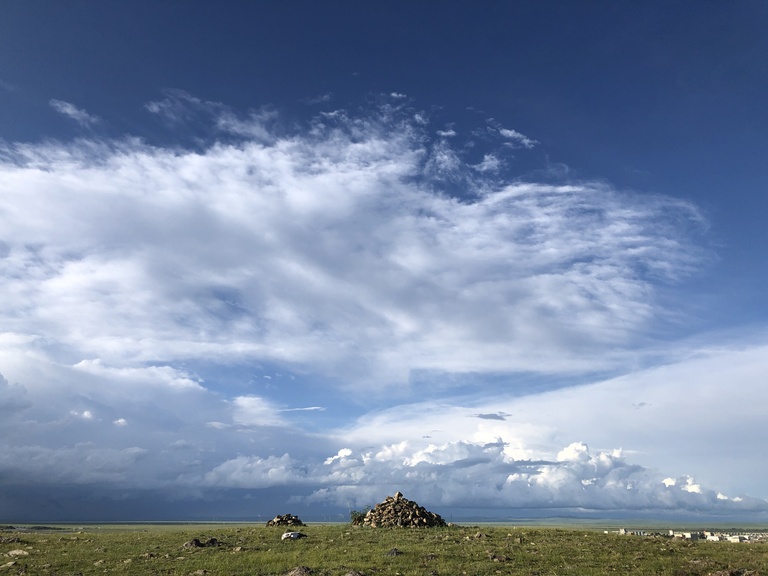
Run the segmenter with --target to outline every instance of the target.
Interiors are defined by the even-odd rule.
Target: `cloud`
[[[14,385],[10,384],[4,376],[0,373],[0,415],[7,419],[21,412],[30,406],[31,404],[24,388],[18,384]]]
[[[153,386],[161,383],[174,388],[201,388],[201,383],[194,380],[186,373],[168,366],[152,366],[129,368],[125,367],[117,368],[105,366],[101,360],[83,360],[74,365],[75,369],[104,377],[113,380],[128,380],[135,384],[142,381],[151,382]]]
[[[339,431],[338,443],[352,450],[358,464],[358,477],[375,477],[386,472],[367,466],[383,459],[400,467],[392,473],[394,483],[404,483],[409,490],[420,491],[417,472],[411,468],[420,462],[455,466],[475,460],[479,477],[487,473],[490,485],[507,485],[502,473],[513,474],[508,500],[500,493],[499,498],[508,503],[529,501],[540,506],[548,497],[557,500],[556,489],[563,488],[574,502],[591,508],[649,506],[707,507],[714,500],[738,502],[748,494],[766,497],[761,481],[768,470],[763,460],[752,457],[761,451],[761,407],[768,399],[763,383],[768,370],[766,346],[698,350],[694,355],[668,365],[642,370],[622,377],[524,396],[491,395],[398,406],[364,415],[351,427]],[[463,484],[462,477],[454,479],[447,467],[424,491],[438,490],[451,480]],[[750,506],[764,511],[765,500],[752,500]],[[649,400],[642,411],[635,408],[638,397]],[[624,498],[618,498],[624,489],[631,490]],[[344,498],[355,492],[345,487]],[[516,418],[496,418],[513,413]],[[530,483],[534,488],[517,491]],[[585,484],[586,495],[577,483]],[[588,444],[600,447],[591,451]],[[693,501],[691,493],[701,497]]]
[[[279,410],[263,398],[254,396],[241,396],[234,399],[234,421],[239,424],[248,425],[278,425],[282,424],[279,414]]]
[[[18,86],[14,84],[1,79],[0,80],[0,88],[8,92],[15,92],[19,90]]]
[[[536,509],[557,515],[574,510],[631,514],[640,512],[705,513],[715,516],[766,514],[768,502],[747,495],[760,492],[766,464],[748,455],[760,453],[763,437],[740,434],[738,444],[722,430],[738,431],[728,415],[737,414],[743,430],[759,430],[764,402],[765,348],[749,349],[721,349],[625,377],[526,396],[503,396],[403,405],[363,415],[351,426],[320,433],[304,432],[288,419],[295,413],[259,396],[237,396],[231,401],[200,386],[169,386],[164,372],[128,373],[117,379],[107,372],[87,373],[77,368],[53,367],[47,378],[59,386],[16,385],[16,397],[27,398],[19,411],[25,418],[0,421],[0,435],[3,439],[0,462],[4,485],[39,486],[50,482],[104,491],[110,486],[128,495],[151,490],[194,504],[228,490],[258,491],[275,489],[298,506],[362,507],[398,490],[432,509],[452,510],[457,516],[484,509],[490,514],[513,514]],[[639,395],[650,400],[643,411],[632,405]],[[719,475],[701,464],[701,450]],[[218,426],[206,427],[203,422],[219,422]],[[648,410],[661,410],[649,419]],[[739,380],[739,391],[730,385]]]
[[[305,479],[306,472],[302,472],[300,464],[291,458],[287,453],[279,457],[270,456],[266,458],[241,456],[224,462],[206,474],[203,480],[203,485],[210,486],[232,488],[246,488],[251,489],[290,485]]]
[[[511,140],[520,144],[526,148],[531,148],[535,146],[538,142],[528,137],[523,134],[512,129],[498,128],[499,134],[505,138]]]
[[[148,108],[180,122],[204,109],[218,129],[245,139],[234,143],[214,142],[200,151],[156,148],[134,140],[6,145],[0,181],[8,191],[2,219],[2,240],[9,253],[2,261],[4,282],[0,318],[16,332],[42,338],[46,348],[118,369],[173,364],[192,357],[226,361],[249,357],[352,382],[404,383],[414,370],[579,372],[622,364],[624,349],[665,314],[656,302],[656,285],[688,274],[699,258],[685,225],[695,226],[700,216],[691,204],[659,196],[633,196],[593,182],[558,185],[481,178],[444,139],[432,142],[410,114],[385,107],[372,116],[323,118],[301,133],[273,132],[262,116],[235,117],[232,112],[180,93]],[[463,183],[462,198],[434,190],[442,182]]]
[[[89,443],[81,443],[70,447],[17,446],[5,447],[0,454],[0,470],[5,478],[5,484],[14,484],[21,481],[36,485],[54,486],[58,483],[71,484],[107,483],[115,487],[122,487],[133,484],[131,480],[135,468],[146,455],[148,451],[135,447],[122,449],[102,448]]]
[[[688,476],[682,484],[660,478],[646,468],[628,462],[619,450],[593,452],[582,442],[572,443],[561,450],[556,460],[516,460],[505,454],[503,442],[485,443],[461,441],[431,446],[418,450],[404,442],[375,450],[358,452],[346,449],[325,461],[327,486],[317,490],[306,498],[306,502],[322,502],[359,507],[372,504],[381,499],[381,485],[394,487],[419,501],[434,507],[451,509],[458,513],[463,509],[488,509],[488,513],[526,509],[550,510],[554,514],[571,508],[586,511],[630,511],[681,512],[707,508],[710,514],[761,513],[768,511],[768,501],[756,499],[733,499],[698,485]]]
[[[501,161],[495,156],[491,154],[486,154],[483,159],[480,163],[473,166],[473,168],[480,172],[495,172],[499,171],[502,166]]]
[[[505,421],[507,416],[510,414],[499,412],[497,413],[493,413],[475,414],[474,417],[487,420],[496,420]]]
[[[63,115],[70,118],[79,124],[84,127],[89,127],[100,122],[100,119],[96,116],[90,114],[86,111],[77,107],[71,103],[55,99],[51,99],[49,104],[54,110]]]
[[[91,420],[94,418],[93,413],[89,410],[85,410],[81,412],[73,411],[70,412],[71,415],[84,420]]]
[[[761,450],[752,437],[734,444],[716,430],[757,429],[765,370],[762,348],[715,350],[658,344],[653,337],[679,322],[669,287],[693,274],[708,256],[697,244],[702,218],[694,205],[673,198],[624,192],[600,182],[543,183],[510,174],[514,164],[496,148],[500,136],[525,149],[535,142],[520,133],[491,124],[495,137],[476,143],[470,160],[456,133],[436,132],[396,94],[369,112],[326,111],[302,126],[288,128],[275,110],[243,113],[172,90],[146,108],[178,133],[190,135],[194,145],[154,146],[134,137],[1,144],[0,187],[6,191],[0,216],[0,398],[1,476],[14,486],[34,485],[54,466],[52,479],[84,492],[97,485],[198,500],[236,490],[270,491],[302,503],[370,504],[401,486],[408,496],[443,506],[489,506],[610,509],[764,510],[764,502],[748,498],[744,474],[768,471],[752,457]],[[533,395],[521,373],[559,382],[573,375],[592,384]],[[667,366],[597,382],[587,375],[664,362]],[[688,414],[710,418],[714,427],[704,429]],[[739,452],[741,469],[728,462],[728,450]],[[353,418],[374,404],[388,407]],[[736,381],[741,387],[726,393],[723,383]],[[726,481],[728,466],[741,480]],[[280,372],[296,379],[269,378]]]
[[[329,92],[325,93],[319,94],[317,96],[305,99],[306,102],[313,105],[325,103],[331,101],[333,98],[333,94]]]

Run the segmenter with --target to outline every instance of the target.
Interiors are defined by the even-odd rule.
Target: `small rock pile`
[[[291,514],[286,514],[284,515],[278,515],[274,518],[266,523],[266,527],[279,526],[306,526],[298,517]]]
[[[194,538],[191,540],[181,545],[185,548],[215,547],[220,545],[220,542],[215,538],[211,538],[205,542],[203,542],[198,538]]]
[[[367,512],[359,523],[365,526],[374,527],[391,527],[395,526],[410,527],[434,527],[447,525],[440,515],[431,512],[420,506],[416,502],[406,499],[400,492],[396,492],[394,496],[389,496],[383,501]]]

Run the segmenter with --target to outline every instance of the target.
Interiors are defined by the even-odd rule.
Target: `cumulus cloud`
[[[702,488],[688,476],[682,485],[662,479],[646,468],[627,461],[620,450],[592,452],[583,442],[572,443],[561,450],[556,460],[516,460],[505,453],[503,442],[482,443],[459,441],[416,449],[406,442],[371,450],[356,452],[346,449],[324,462],[329,469],[324,479],[327,484],[306,498],[306,502],[331,502],[339,506],[348,505],[359,506],[370,505],[381,499],[381,486],[393,486],[421,502],[454,510],[469,509],[507,510],[532,509],[559,511],[570,509],[590,510],[678,512],[707,508],[712,515],[768,511],[768,501],[756,499],[731,499],[715,491]]]
[[[55,99],[51,99],[49,105],[57,112],[73,120],[82,126],[88,127],[99,122],[101,120],[96,116],[92,115],[83,109],[77,108],[74,104],[60,100]]]
[[[227,461],[217,466],[203,477],[203,483],[207,486],[234,488],[264,488],[274,486],[288,486],[306,478],[306,471],[302,471],[301,465],[287,454],[278,457],[270,456],[266,458],[241,456]]]
[[[0,373],[0,414],[7,419],[21,412],[31,405],[30,401],[23,386],[17,384],[13,385]]]
[[[764,460],[751,457],[761,451],[762,437],[753,431],[761,429],[762,415],[759,407],[768,401],[768,393],[763,384],[768,368],[765,345],[748,348],[713,349],[674,363],[599,382],[523,396],[504,396],[496,393],[489,397],[398,406],[366,415],[351,427],[339,431],[338,443],[354,451],[345,458],[358,461],[358,476],[381,460],[401,466],[393,475],[406,479],[421,478],[414,469],[422,462],[460,467],[469,461],[498,485],[510,482],[510,506],[520,498],[541,504],[562,488],[573,502],[592,508],[659,506],[706,507],[715,501],[746,502],[756,509],[765,510],[766,500],[749,500],[745,495],[766,497],[762,479],[768,471]],[[651,400],[643,410],[636,410],[634,403],[638,396]],[[439,484],[454,480],[446,467]],[[419,490],[419,481],[402,480],[413,490]],[[515,469],[509,481],[500,475],[511,468]],[[371,483],[378,473],[387,473],[371,467]],[[462,483],[462,472],[456,471],[456,482]],[[344,498],[355,491],[344,487]],[[523,494],[513,492],[526,487]]]

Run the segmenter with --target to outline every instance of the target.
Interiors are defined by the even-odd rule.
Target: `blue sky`
[[[767,519],[764,430],[768,369],[768,322],[764,294],[768,164],[765,160],[768,10],[761,2],[603,2],[415,3],[325,3],[38,2],[7,2],[0,29],[0,514],[4,521],[259,518],[290,512],[306,518],[346,519],[349,509],[373,504],[398,491],[446,517],[605,516]]]

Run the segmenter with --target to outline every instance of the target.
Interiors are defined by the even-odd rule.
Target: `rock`
[[[266,524],[268,527],[277,526],[306,526],[298,517],[291,514],[286,514],[284,515],[278,515],[273,519],[267,522]]]
[[[302,538],[309,537],[308,536],[300,532],[285,532],[281,537],[282,540],[294,540]]]
[[[405,498],[400,492],[396,492],[394,496],[388,497],[366,513],[358,523],[370,527],[390,527],[394,526],[411,527],[425,527],[446,526],[446,522],[437,514],[428,511],[416,503]]]
[[[299,566],[288,572],[286,576],[306,576],[311,575],[312,571],[309,567],[303,566]]]
[[[211,538],[205,542],[201,542],[198,538],[195,538],[183,544],[183,548],[191,548],[214,547],[220,545],[219,541],[215,538]]]
[[[196,548],[203,547],[203,545],[199,539],[195,538],[191,540],[186,542],[182,545],[185,548]]]
[[[14,557],[29,556],[29,552],[20,549],[16,549],[10,551],[5,554],[10,557]]]

